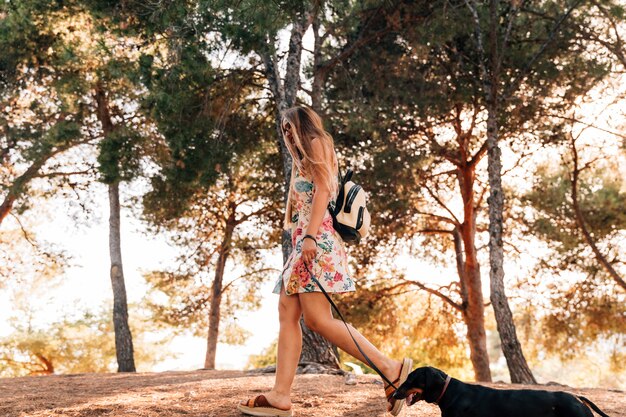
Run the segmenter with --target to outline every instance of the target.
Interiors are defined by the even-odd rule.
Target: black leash
[[[343,322],[357,348],[366,360],[369,366],[388,384],[396,390],[398,389],[378,368],[370,359],[365,353],[360,346],[352,334],[343,316],[336,305],[330,297],[326,291],[317,279],[308,268],[307,264],[303,260],[303,263],[307,271],[310,275],[312,279],[317,285],[325,296],[335,311]]]

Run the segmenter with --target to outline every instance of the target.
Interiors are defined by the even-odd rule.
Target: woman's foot
[[[386,376],[393,382],[395,379],[399,378],[401,371],[403,362],[394,360],[390,360],[390,364],[385,367],[386,368],[381,368],[381,370],[384,374]],[[387,385],[386,382],[385,385]]]
[[[405,382],[411,370],[413,363],[410,358],[404,358],[403,363],[396,362],[392,368],[395,371],[385,371],[385,375],[398,376],[393,379],[389,378],[396,388],[393,387],[386,383],[384,384],[385,392],[388,404],[387,409],[393,416],[397,416],[400,412],[405,402],[404,400],[397,400],[392,397],[398,387]]]
[[[257,416],[270,416],[287,417],[291,416],[291,401],[289,395],[283,395],[273,391],[268,392],[268,393],[244,400],[238,404],[238,409],[245,414]]]
[[[400,376],[402,367],[402,362],[394,360],[389,360],[389,363],[384,366],[386,367],[381,367],[380,369],[383,373],[393,384],[397,386],[396,382],[399,381]],[[394,389],[384,380],[383,381],[385,390],[387,395],[387,387],[390,391]]]
[[[273,406],[277,408],[286,410],[291,408],[292,403],[289,394],[281,394],[273,390],[272,390],[264,395],[267,399]]]

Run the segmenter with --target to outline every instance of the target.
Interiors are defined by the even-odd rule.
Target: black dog
[[[593,417],[592,409],[604,417],[609,417],[594,404],[586,398],[563,392],[555,392],[521,389],[523,390],[499,390],[477,385],[466,384],[447,375],[443,372],[433,367],[420,367],[410,373],[407,379],[395,392],[394,397],[398,399],[406,399],[409,406],[420,400],[436,404],[440,407],[443,417]]]

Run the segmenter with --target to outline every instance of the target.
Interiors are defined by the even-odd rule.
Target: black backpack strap
[[[327,207],[334,219],[336,216],[343,207],[345,196],[345,191],[344,187],[347,182],[351,180],[353,174],[353,170],[349,168],[346,169],[345,175],[341,176],[341,170],[338,165],[338,193],[335,199],[335,205],[334,207],[329,203]]]
[[[343,179],[343,184],[344,184],[351,180],[353,174],[353,170],[351,169],[347,169],[346,173]]]

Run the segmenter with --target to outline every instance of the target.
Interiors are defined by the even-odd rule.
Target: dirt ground
[[[273,384],[273,374],[250,375],[240,371],[194,371],[188,372],[143,373],[133,374],[84,374],[0,379],[0,417],[55,417],[59,416],[80,417],[94,416],[103,417],[157,416],[161,417],[178,416],[227,417],[242,416],[235,407],[238,400],[261,393],[268,389]],[[376,382],[377,378],[369,375],[357,376],[357,385],[344,385],[344,377],[327,375],[297,375],[294,387],[294,415],[316,417],[381,417],[386,415],[382,385]],[[542,386],[541,389],[564,390],[584,395],[595,403],[611,417],[626,417],[626,393],[615,390],[589,389],[577,389],[564,387]],[[421,402],[409,408],[405,407],[402,416],[434,417],[440,415],[438,407]],[[492,385],[498,388],[512,388],[507,385]]]

